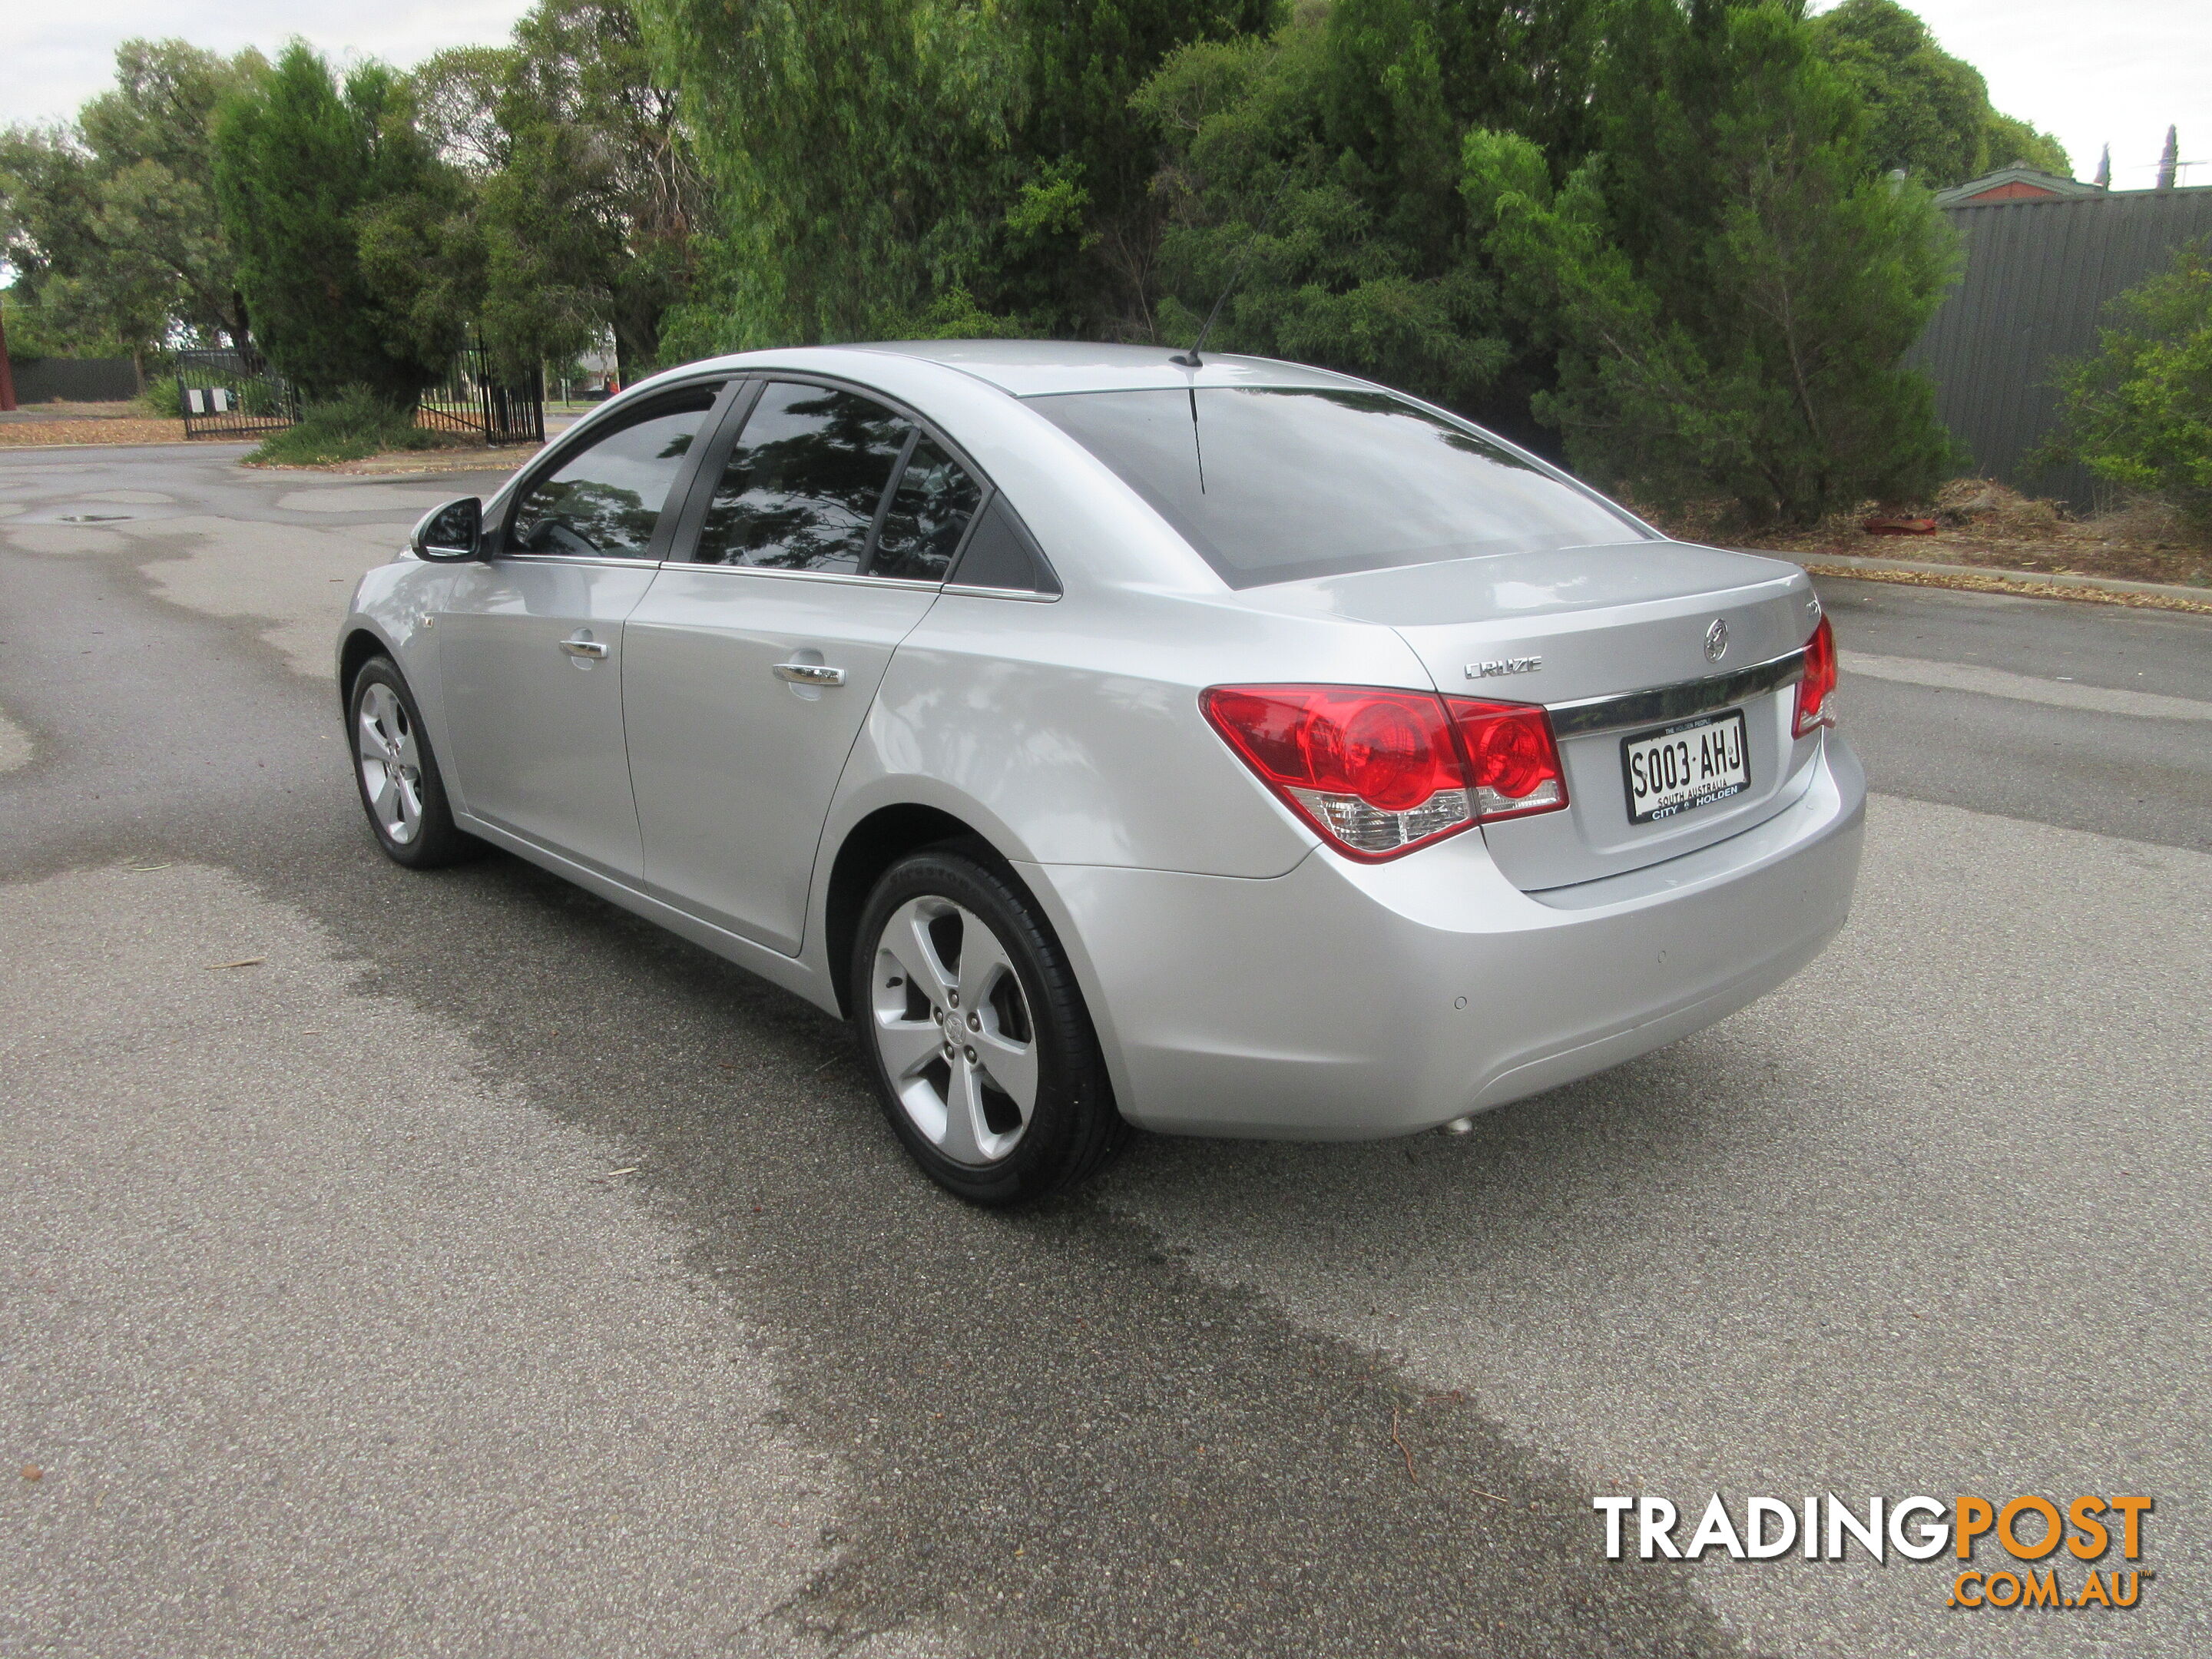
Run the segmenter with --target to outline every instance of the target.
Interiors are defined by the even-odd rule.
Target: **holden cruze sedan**
[[[1553,467],[1449,413],[1365,381],[1284,362],[1112,346],[987,341],[763,351],[689,365],[634,386],[549,446],[488,502],[454,501],[424,518],[406,555],[363,578],[340,630],[338,669],[362,802],[385,852],[419,868],[489,843],[533,861],[850,1020],[890,1123],[925,1171],[958,1195],[994,1205],[1036,1197],[1091,1172],[1132,1126],[1185,1134],[1351,1139],[1425,1131],[1594,1073],[1705,1026],[1776,987],[1844,922],[1861,849],[1863,774],[1832,728],[1837,656],[1808,576],[1791,563],[1674,542]]]

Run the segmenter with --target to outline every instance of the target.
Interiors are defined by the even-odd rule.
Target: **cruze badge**
[[[1729,629],[1724,620],[1717,618],[1711,624],[1705,633],[1704,645],[1705,654],[1710,661],[1717,661],[1725,654],[1729,641]]]
[[[1540,671],[1543,659],[1540,654],[1468,663],[1464,669],[1465,677],[1470,680],[1495,677],[1530,673]]]

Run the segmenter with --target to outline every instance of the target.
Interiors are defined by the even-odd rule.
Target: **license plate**
[[[1739,709],[1704,716],[1655,732],[1622,739],[1622,762],[1630,822],[1638,824],[1665,819],[1741,793],[1750,783],[1744,714]]]

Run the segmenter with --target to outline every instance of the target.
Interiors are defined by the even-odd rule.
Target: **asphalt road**
[[[382,860],[357,819],[326,669],[337,596],[426,507],[464,485],[252,476],[216,450],[0,454],[0,1653],[1150,1655],[2200,1653],[2212,1647],[2203,1515],[2212,1415],[2205,1009],[2212,919],[2212,619],[1839,582],[1825,588],[1846,655],[1844,718],[1877,787],[1862,897],[1847,934],[1792,985],[1708,1032],[1608,1074],[1486,1116],[1472,1135],[1332,1148],[1143,1139],[1091,1191],[1016,1218],[967,1211],[910,1173],[867,1097],[839,1027],[808,1007],[508,858],[417,878]],[[1724,1493],[2151,1492],[2144,1601],[2125,1613],[1948,1612],[1944,1563],[1606,1563],[1593,1493],[1656,1492],[1695,1510]]]

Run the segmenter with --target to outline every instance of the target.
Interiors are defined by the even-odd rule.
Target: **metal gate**
[[[494,446],[537,445],[544,442],[543,370],[537,370],[520,381],[496,375],[489,354],[480,342],[466,346],[456,356],[445,382],[423,392],[417,404],[416,423],[432,429],[468,434]]]
[[[299,401],[294,388],[252,349],[183,349],[175,354],[179,403],[187,439],[251,437],[276,431],[295,424],[299,418]]]

